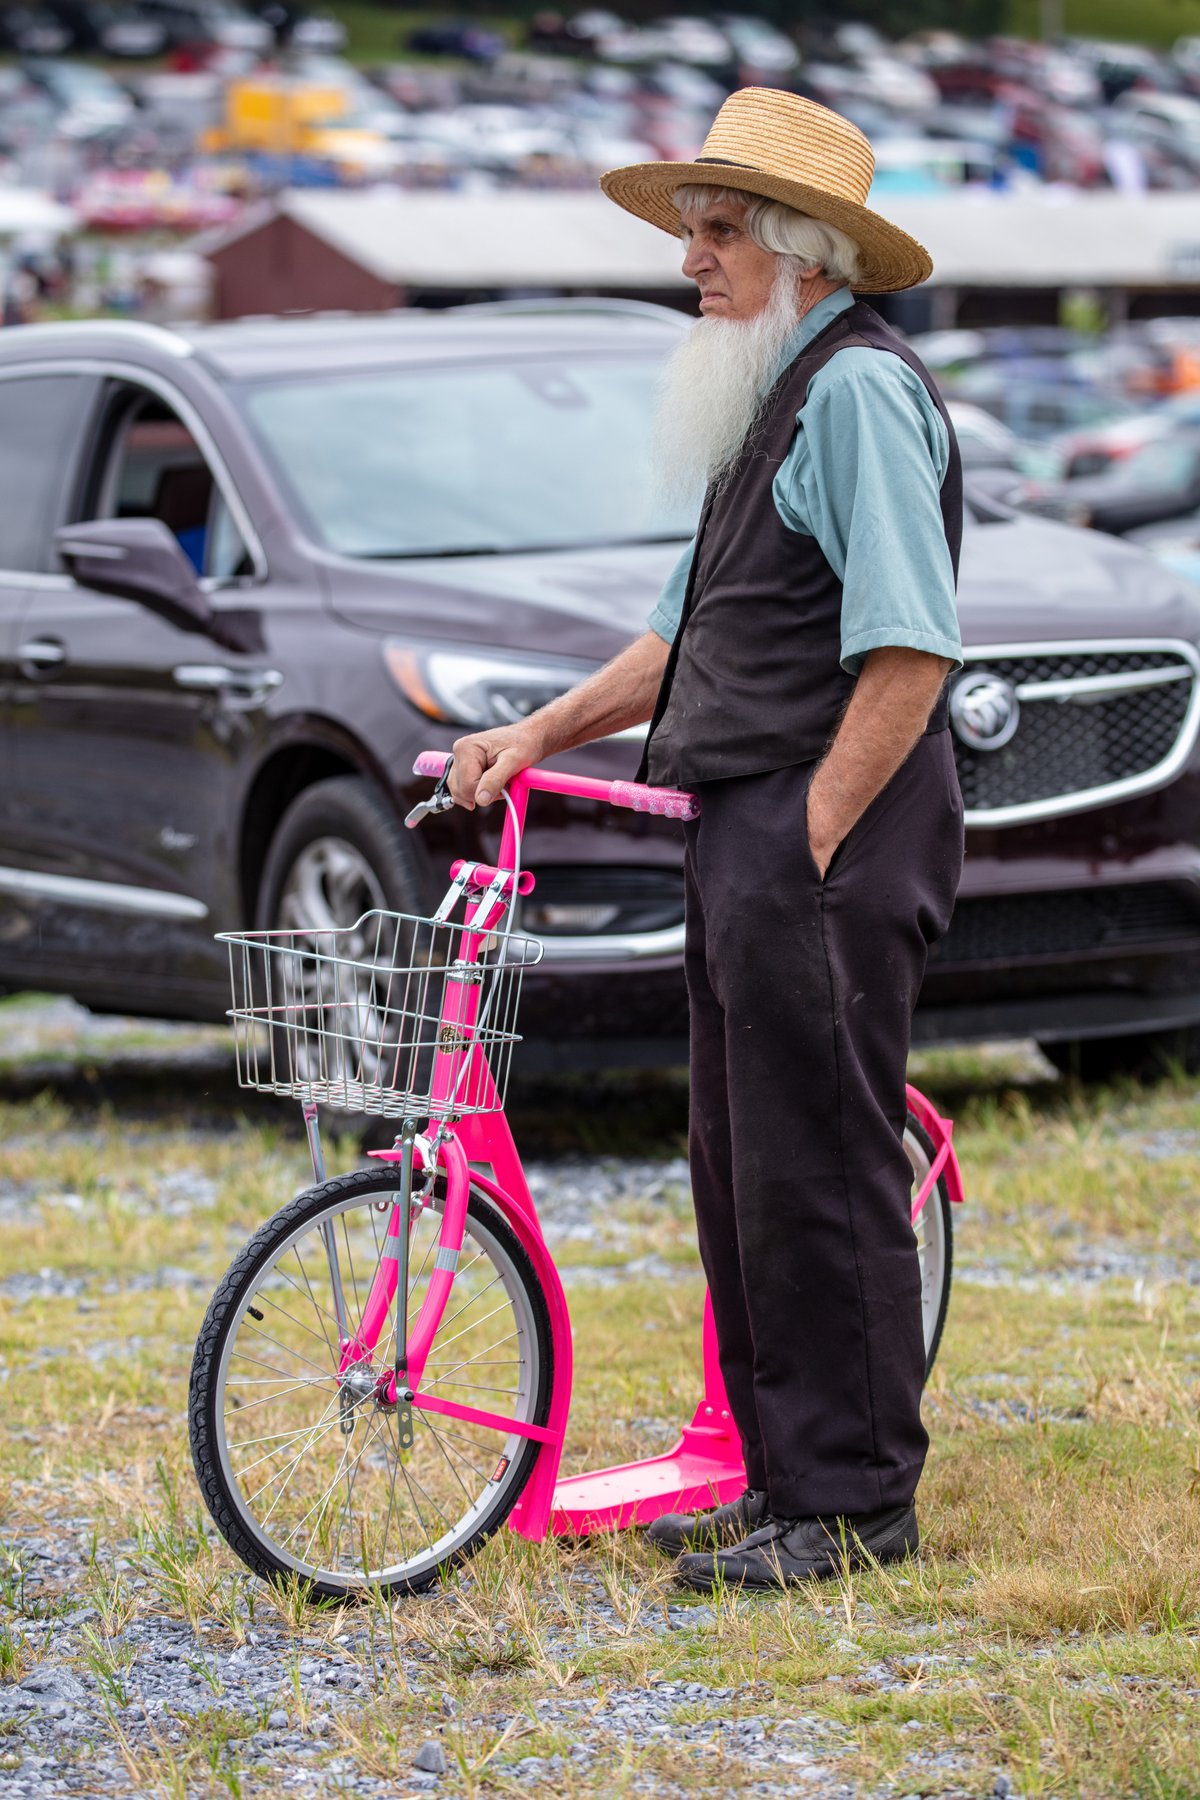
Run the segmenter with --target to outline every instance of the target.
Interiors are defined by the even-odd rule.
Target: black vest
[[[773,480],[791,445],[810,382],[831,357],[847,347],[864,346],[899,356],[922,380],[948,430],[950,457],[940,496],[943,527],[957,578],[962,528],[962,469],[953,426],[929,374],[897,334],[861,299],[828,324],[780,376],[731,473],[716,496],[709,492],[702,512],[681,619],[665,670],[638,779],[667,787],[764,772],[815,760],[824,754],[856,681],[840,667],[842,585],[813,537],[789,529],[779,516],[772,494]],[[944,691],[926,729],[938,732],[948,723]]]

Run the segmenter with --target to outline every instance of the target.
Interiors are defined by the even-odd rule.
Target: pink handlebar
[[[531,789],[596,800],[637,811],[683,820],[695,819],[700,813],[699,801],[693,795],[677,790],[652,787],[628,781],[610,781],[529,768],[516,777],[513,784],[522,783]],[[414,774],[440,778],[451,758],[447,752],[422,752],[414,763]]]

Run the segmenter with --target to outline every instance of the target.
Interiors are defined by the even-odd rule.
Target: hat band
[[[698,163],[711,164],[736,168],[746,169],[756,173],[764,173],[753,166],[722,157],[699,155],[694,160]]]

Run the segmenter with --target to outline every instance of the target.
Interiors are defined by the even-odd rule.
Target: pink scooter
[[[503,1108],[524,970],[540,960],[541,945],[512,931],[516,903],[535,883],[521,865],[521,839],[531,792],[563,794],[685,820],[698,813],[693,796],[673,791],[530,769],[510,782],[498,863],[455,862],[447,895],[429,918],[372,911],[349,928],[228,934],[239,1082],[302,1102],[316,1182],[260,1228],[238,1255],[214,1295],[198,1340],[189,1390],[192,1449],[199,1485],[220,1531],[250,1567],[271,1580],[301,1579],[318,1595],[421,1590],[503,1524],[530,1539],[617,1529],[732,1498],[746,1482],[721,1375],[710,1306],[703,1313],[703,1396],[674,1449],[651,1459],[564,1478],[558,1473],[570,1414],[573,1350],[568,1306]],[[913,1211],[928,1364],[936,1353],[949,1297],[952,1205],[964,1197],[948,1121],[911,1087],[905,1143],[914,1171]],[[397,1141],[367,1168],[327,1180],[317,1116],[320,1105],[395,1119]],[[450,805],[447,755],[425,753],[414,767],[439,783],[407,823]]]

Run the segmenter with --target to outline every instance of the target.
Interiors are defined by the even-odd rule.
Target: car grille
[[[1161,785],[1172,777],[1192,747],[1197,728],[1196,675],[1200,663],[1188,648],[1172,646],[1103,650],[1092,645],[969,653],[963,677],[986,673],[1004,678],[1016,691],[1020,704],[1019,724],[1011,741],[997,749],[978,749],[966,743],[955,725],[955,750],[968,824],[1005,824],[1062,814]],[[1045,683],[1056,686],[1053,694],[1037,693]]]
[[[542,936],[600,935],[663,930],[679,924],[684,916],[683,877],[680,870],[598,865],[535,866],[536,883],[534,892],[519,908],[520,929]]]
[[[1008,964],[1035,957],[1079,957],[1106,951],[1200,941],[1200,898],[1185,886],[1165,882],[959,899],[949,933],[932,948],[930,966]]]

